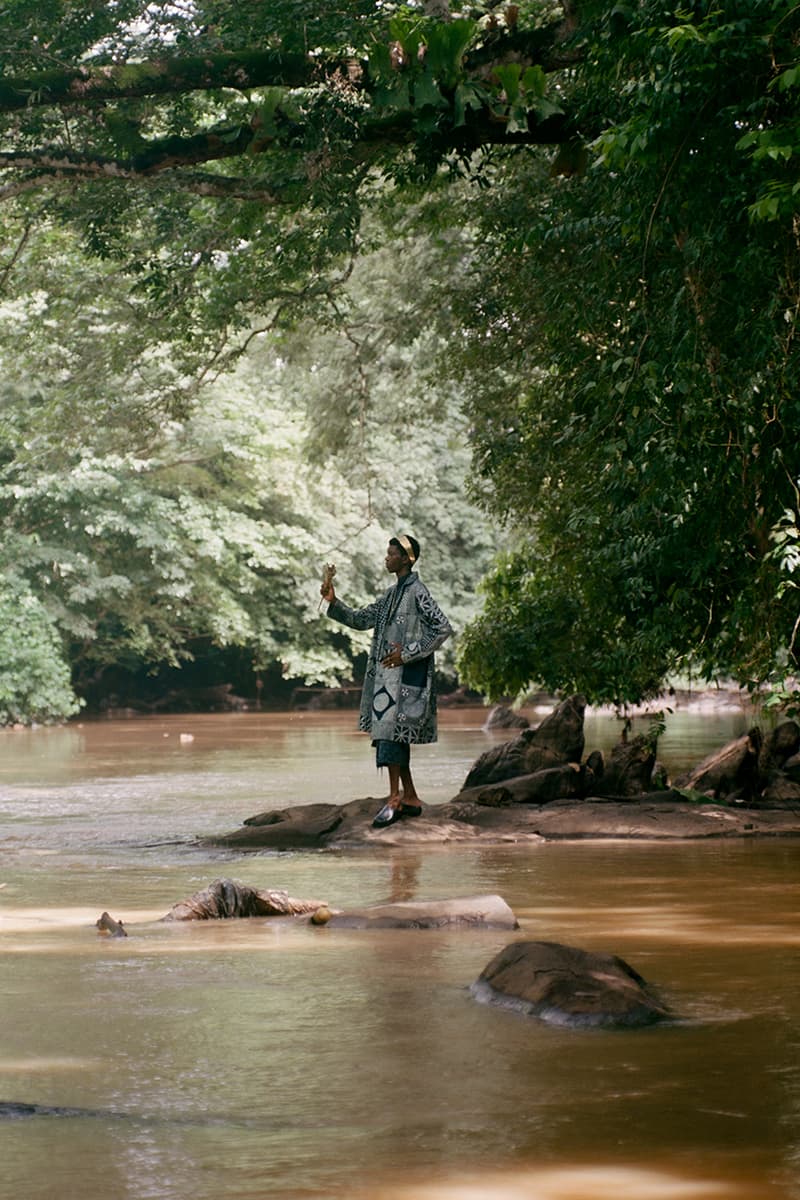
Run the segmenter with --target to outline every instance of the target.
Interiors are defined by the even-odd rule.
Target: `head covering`
[[[419,556],[420,550],[419,544],[417,540],[411,536],[403,534],[390,539],[403,549],[412,565],[416,562]]]

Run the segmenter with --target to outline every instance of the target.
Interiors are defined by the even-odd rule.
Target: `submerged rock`
[[[520,941],[509,945],[492,959],[472,986],[472,994],[481,1001],[512,1008],[552,1024],[580,1027],[629,1027],[649,1025],[669,1018],[672,1014],[651,988],[633,968],[617,956],[595,953],[554,942]]]
[[[114,920],[107,911],[104,911],[95,923],[99,933],[102,935],[109,935],[115,938],[122,938],[128,936],[127,932],[124,927],[122,920]]]
[[[95,1117],[103,1115],[120,1115],[112,1113],[103,1114],[95,1110],[82,1108],[13,1101],[0,1101],[0,1120],[11,1121],[39,1117],[79,1117],[86,1116]]]

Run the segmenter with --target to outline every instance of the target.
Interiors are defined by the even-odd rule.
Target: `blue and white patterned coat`
[[[328,608],[328,616],[353,629],[374,629],[361,698],[359,729],[371,734],[373,741],[381,739],[407,743],[429,743],[437,740],[437,728],[434,653],[452,633],[450,624],[418,576],[412,571],[371,604],[361,609],[352,609],[337,598]],[[380,662],[393,648],[394,643],[401,647],[402,667],[384,667]]]

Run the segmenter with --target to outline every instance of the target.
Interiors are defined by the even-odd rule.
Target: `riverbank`
[[[384,800],[370,797],[341,805],[325,804],[301,805],[248,818],[238,830],[202,839],[205,845],[237,850],[288,849],[322,849],[341,850],[365,847],[419,847],[427,845],[498,844],[572,840],[644,839],[657,840],[776,837],[800,837],[800,806],[789,809],[758,809],[712,803],[695,803],[677,799],[677,793],[665,792],[630,801],[596,799],[555,801],[545,805],[487,806],[466,798],[427,808],[421,817],[401,821],[385,829],[373,829],[370,821]]]
[[[343,804],[321,803],[269,810],[246,819],[241,829],[207,840],[206,844],[235,848],[346,848],[368,845],[411,845],[471,842],[519,842],[573,838],[657,838],[684,839],[799,835],[800,827],[800,726],[790,720],[764,734],[757,726],[718,749],[671,785],[658,765],[654,738],[644,735],[620,739],[605,756],[598,748],[585,755],[585,699],[578,694],[564,699],[538,726],[519,729],[517,716],[505,708],[492,714],[501,728],[511,724],[514,728],[474,761],[458,794],[449,802],[424,808],[423,813],[375,830],[371,822],[384,800],[371,797]]]

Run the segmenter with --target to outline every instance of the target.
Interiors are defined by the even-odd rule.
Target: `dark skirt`
[[[377,739],[373,744],[376,749],[376,764],[378,768],[391,765],[408,766],[410,762],[410,744],[397,742],[385,739]]]

